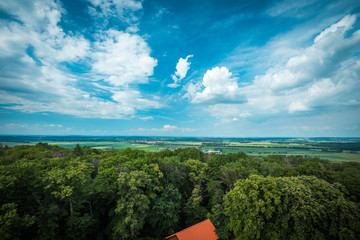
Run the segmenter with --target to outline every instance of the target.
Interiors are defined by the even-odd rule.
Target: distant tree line
[[[18,146],[11,148],[0,146],[0,239],[162,239],[166,236],[208,218],[212,221],[216,228],[216,232],[220,239],[311,239],[360,239],[360,166],[356,163],[334,163],[316,158],[307,159],[274,155],[258,159],[253,158],[241,152],[222,155],[208,155],[195,148],[177,149],[173,151],[148,152],[130,149],[105,151],[78,145],[74,148],[70,149],[44,143],[39,143],[33,146]]]
[[[324,150],[331,151],[341,152],[345,150],[346,151],[352,151],[357,152],[355,151],[360,151],[360,142],[348,142],[344,143],[340,142],[317,142],[314,146],[321,148]]]

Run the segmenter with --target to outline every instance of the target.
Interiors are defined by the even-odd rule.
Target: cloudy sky
[[[251,1],[231,0],[12,0],[0,0],[0,134],[83,135],[200,136],[237,137],[305,137],[360,136],[360,1],[356,0],[257,0]]]

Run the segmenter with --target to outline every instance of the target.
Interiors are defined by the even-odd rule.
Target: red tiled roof
[[[209,219],[203,221],[185,229],[167,237],[165,238],[168,239],[176,239],[175,236],[177,237],[178,240],[217,240],[218,238],[215,233],[215,228],[214,226]]]

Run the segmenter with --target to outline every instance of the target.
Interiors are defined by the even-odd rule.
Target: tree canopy
[[[359,239],[360,165],[353,163],[340,164],[318,159],[302,159],[294,157],[272,156],[261,158],[254,158],[242,153],[221,155],[205,154],[200,150],[192,148],[151,152],[130,149],[106,151],[78,145],[74,149],[64,148],[44,143],[39,143],[32,146],[0,147],[0,239],[160,239],[208,218],[212,221],[216,228],[216,232],[220,239],[311,239]]]
[[[312,176],[282,177],[275,178],[270,176],[267,177],[252,175],[247,179],[241,179],[235,184],[235,188],[227,193],[224,199],[225,209],[225,213],[230,219],[230,228],[239,239],[333,239],[355,239],[359,235],[360,217],[358,208],[356,204],[345,198],[343,186],[336,184],[332,184]]]

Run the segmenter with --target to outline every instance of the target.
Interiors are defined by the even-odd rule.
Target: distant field
[[[325,153],[321,154],[312,154],[308,156],[314,157],[318,157],[332,161],[337,162],[360,162],[360,154],[346,153]]]
[[[271,155],[279,155],[296,156],[298,155],[312,157],[317,157],[323,159],[327,159],[331,161],[338,162],[360,162],[360,154],[348,153],[325,152],[321,152],[314,150],[301,149],[281,148],[261,148],[241,147],[237,147],[239,148],[225,149],[224,150],[225,153],[234,153],[242,151],[251,156],[257,157],[261,157]]]
[[[125,142],[65,142],[67,143],[61,142],[49,142],[49,144],[56,145],[63,147],[74,148],[78,143],[82,146],[89,146],[93,148],[107,150],[109,150],[113,148],[119,150],[123,149],[130,148],[148,151],[154,151],[158,149],[160,147],[155,147],[151,145],[143,144],[137,144]]]
[[[108,150],[113,149],[119,150],[129,148],[147,151],[155,151],[166,148],[173,149],[178,148],[195,147],[204,151],[208,150],[219,151],[226,153],[244,152],[249,155],[255,157],[262,157],[270,155],[285,155],[289,156],[293,155],[307,157],[317,157],[336,162],[360,162],[360,139],[349,140],[348,143],[352,150],[347,150],[347,152],[333,148],[338,145],[346,149],[347,144],[346,139],[318,139],[275,139],[270,140],[266,139],[249,139],[233,140],[211,139],[211,141],[204,139],[192,139],[181,138],[181,140],[174,140],[174,138],[150,138],[124,137],[120,138],[110,137],[53,137],[37,139],[35,137],[28,139],[12,137],[11,141],[2,139],[1,144],[11,147],[18,145],[32,145],[38,142],[46,142],[49,144],[69,148],[74,148],[78,143],[82,146],[89,146],[96,149]]]

